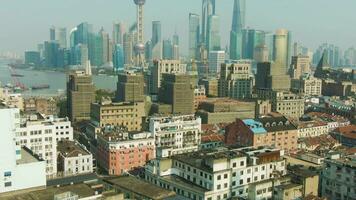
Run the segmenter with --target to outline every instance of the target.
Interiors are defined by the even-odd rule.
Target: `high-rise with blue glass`
[[[241,59],[242,57],[242,30],[244,29],[245,25],[245,19],[246,1],[244,0],[234,0],[233,16],[232,23],[232,27],[230,33],[230,59],[235,59],[233,60]]]
[[[116,71],[120,71],[124,70],[124,64],[125,62],[124,57],[124,53],[123,46],[120,44],[116,44],[114,50],[113,56],[113,60],[114,70]]]

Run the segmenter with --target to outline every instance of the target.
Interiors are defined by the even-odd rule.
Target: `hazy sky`
[[[136,11],[133,0],[0,0],[0,51],[13,51],[21,53],[22,51],[35,49],[37,44],[49,39],[49,29],[51,25],[67,27],[68,31],[81,22],[86,21],[93,24],[97,31],[102,25],[106,31],[112,33],[112,21],[122,21],[128,25],[134,23],[136,16]],[[356,45],[356,0],[247,0],[247,26],[258,29],[273,31],[278,28],[289,28],[293,33],[293,40],[300,42],[309,47],[316,48],[320,43],[325,42],[333,43],[343,48]],[[201,0],[147,0],[145,7],[145,39],[151,38],[151,20],[158,20],[162,21],[162,32],[163,38],[170,37],[176,30],[181,39],[181,51],[187,52],[188,40],[188,14],[192,12],[201,14]],[[231,23],[233,0],[217,0],[217,13],[221,18],[221,25],[222,47],[228,43]]]

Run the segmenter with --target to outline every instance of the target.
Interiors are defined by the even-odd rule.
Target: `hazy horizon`
[[[6,20],[0,20],[0,26],[2,30],[0,34],[0,52],[10,51],[22,54],[26,50],[33,50],[37,49],[37,44],[49,39],[49,29],[52,25],[60,27],[66,27],[68,31],[80,23],[86,21],[94,25],[95,31],[103,27],[107,33],[112,33],[112,22],[117,21],[124,22],[127,27],[136,21],[136,9],[132,0],[106,0],[105,2],[98,0],[63,0],[59,1],[37,0],[22,1],[18,0],[0,2],[0,18]],[[247,27],[274,32],[276,28],[287,28],[293,32],[293,41],[299,42],[308,47],[314,49],[322,43],[327,42],[338,46],[343,49],[356,45],[356,15],[354,11],[356,4],[356,0],[342,0],[338,1],[332,0],[247,0],[246,21]],[[184,55],[187,51],[188,45],[188,14],[192,12],[201,15],[201,0],[179,0],[179,2],[172,0],[147,0],[145,7],[145,40],[151,39],[151,21],[158,20],[162,22],[162,39],[171,37],[176,30],[179,35],[181,43],[180,50]],[[221,19],[221,25],[222,49],[228,44],[231,23],[233,0],[217,0],[217,12]]]

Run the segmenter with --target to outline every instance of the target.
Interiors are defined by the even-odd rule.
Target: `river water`
[[[66,86],[67,74],[62,72],[44,71],[40,71],[29,69],[15,69],[16,73],[19,74],[24,75],[24,77],[15,77],[28,88],[33,86],[46,84],[50,85],[50,89],[32,90],[23,91],[23,95],[28,96],[54,96],[65,93]],[[116,90],[117,76],[98,75],[98,76],[94,75],[93,78],[94,83],[97,89],[103,89],[112,90],[112,91]],[[9,67],[7,66],[8,62],[5,60],[0,60],[0,79],[1,85],[9,84],[15,85]]]

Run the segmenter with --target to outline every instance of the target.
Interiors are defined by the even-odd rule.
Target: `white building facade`
[[[0,193],[9,192],[19,190],[34,188],[41,188],[46,186],[46,176],[45,169],[46,165],[45,161],[38,159],[32,155],[29,151],[21,148],[16,139],[16,130],[20,125],[20,113],[18,108],[5,108],[0,106],[1,131],[0,134],[1,139],[0,143]]]
[[[156,150],[156,157],[166,157],[182,153],[197,151],[199,146],[201,142],[201,118],[197,117],[193,115],[177,115],[179,116],[156,117],[150,118],[149,129],[153,135],[155,140]]]

